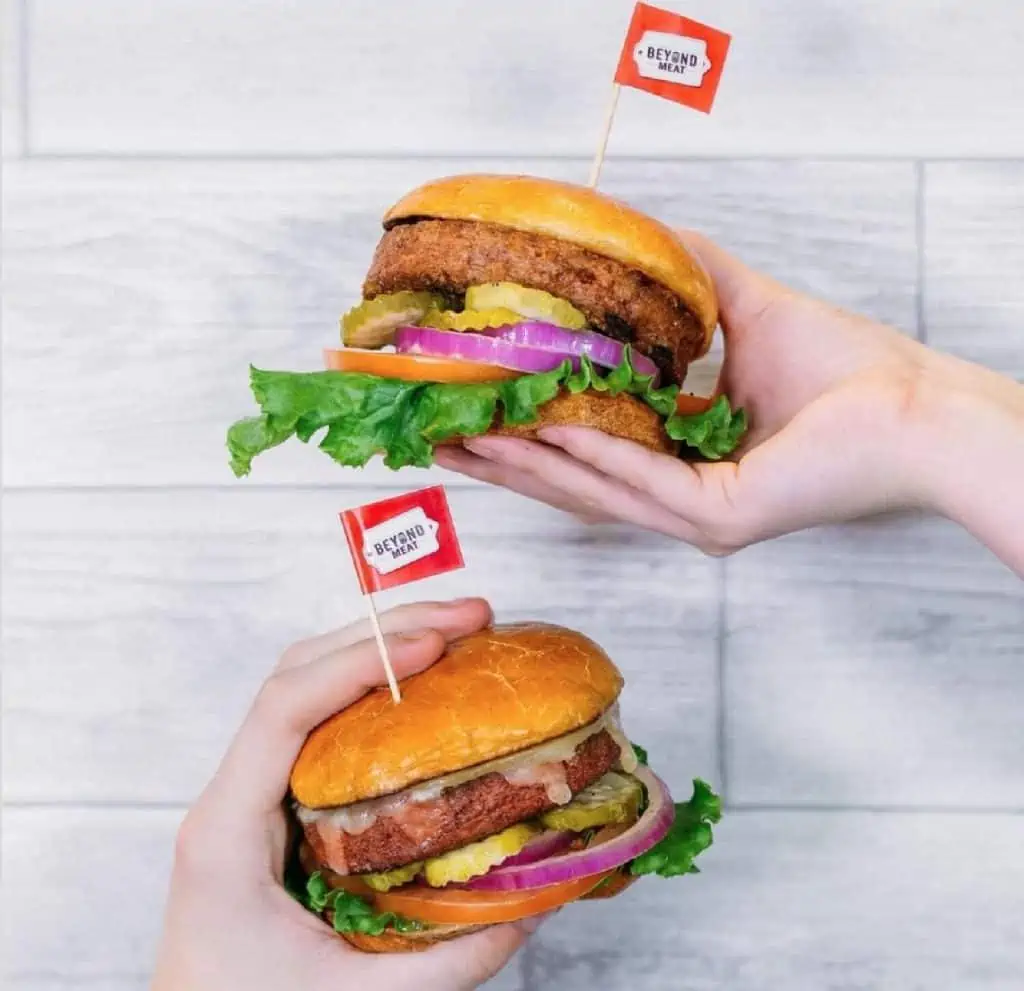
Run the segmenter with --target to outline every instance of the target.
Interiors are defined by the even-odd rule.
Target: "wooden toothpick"
[[[607,110],[599,145],[593,161],[589,179],[587,185],[592,188],[596,187],[599,179],[614,118],[621,87],[619,83],[613,83],[611,94]]]
[[[373,595],[369,593],[365,596],[369,606],[369,615],[389,687],[393,701],[397,704],[401,702],[401,696],[379,620]]]

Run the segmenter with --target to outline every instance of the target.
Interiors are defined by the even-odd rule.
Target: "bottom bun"
[[[541,428],[553,426],[580,426],[591,427],[610,435],[632,441],[659,453],[678,454],[679,444],[669,438],[665,431],[663,418],[643,401],[626,394],[611,396],[593,391],[575,394],[563,392],[539,409],[540,418],[532,423],[520,426],[503,426],[490,430],[490,434],[535,438]]]
[[[426,950],[437,943],[478,931],[488,927],[480,925],[450,925],[452,926],[437,927],[417,932],[403,933],[387,930],[379,935],[375,935],[353,932],[341,933],[344,939],[356,948],[364,952],[379,953],[417,952]]]

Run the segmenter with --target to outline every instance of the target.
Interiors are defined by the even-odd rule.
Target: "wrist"
[[[1007,522],[1021,502],[1024,491],[1024,386],[995,372],[948,356],[940,355],[923,371],[916,401],[912,443],[919,472],[919,493],[922,506],[947,517],[974,531]]]

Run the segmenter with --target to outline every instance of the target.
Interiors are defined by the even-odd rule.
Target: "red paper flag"
[[[438,485],[341,512],[340,516],[362,592],[370,594],[461,568],[464,562],[443,486]]]
[[[616,83],[652,93],[710,114],[731,39],[730,35],[672,12],[637,2],[620,57],[615,76]]]

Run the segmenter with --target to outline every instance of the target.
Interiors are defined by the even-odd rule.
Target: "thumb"
[[[703,235],[693,231],[679,230],[679,237],[699,261],[714,284],[720,307],[722,327],[727,336],[739,332],[752,323],[775,301],[792,295],[792,291],[769,277],[754,270]]]

